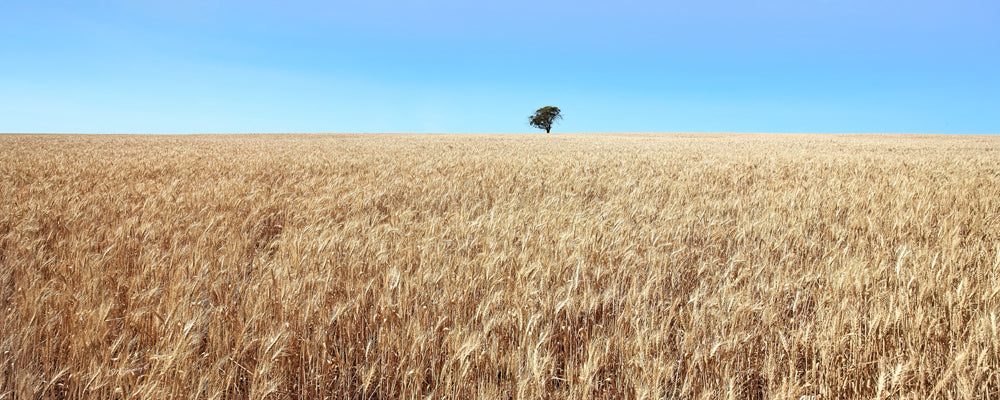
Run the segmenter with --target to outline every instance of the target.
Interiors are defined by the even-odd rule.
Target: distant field
[[[998,398],[1000,390],[1000,136],[678,135],[424,135],[0,136],[0,400],[45,398],[506,399],[666,398],[717,399]]]

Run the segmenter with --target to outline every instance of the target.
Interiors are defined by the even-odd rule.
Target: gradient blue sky
[[[1000,133],[1000,3],[995,0],[882,0],[526,1],[378,0],[347,2],[305,1],[150,0],[60,1],[3,0],[0,11],[0,132],[145,133],[247,132],[529,132],[525,117],[541,105],[558,105],[566,115],[555,132],[837,132]]]

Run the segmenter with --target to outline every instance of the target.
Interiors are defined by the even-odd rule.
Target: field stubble
[[[825,398],[997,398],[1000,394],[1000,137],[788,135],[428,135],[6,136],[0,143],[0,399],[57,398],[333,398],[356,399],[455,398]]]

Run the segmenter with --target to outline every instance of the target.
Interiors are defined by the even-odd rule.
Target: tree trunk
[[[552,128],[546,128],[546,133],[550,133],[550,129]]]

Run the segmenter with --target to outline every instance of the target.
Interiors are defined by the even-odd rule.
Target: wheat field
[[[801,399],[1000,399],[1000,137],[897,135],[592,135],[214,135],[168,136],[0,135],[0,399]]]

